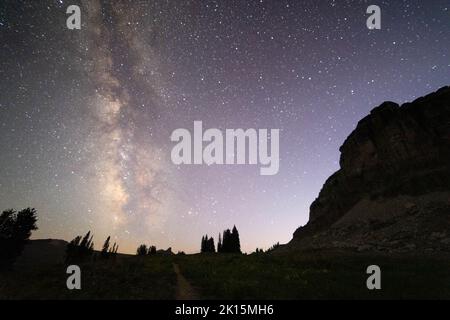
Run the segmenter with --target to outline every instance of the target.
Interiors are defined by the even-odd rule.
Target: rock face
[[[400,106],[392,102],[386,102],[372,110],[370,114],[359,122],[356,128],[345,141],[341,148],[340,169],[327,180],[317,199],[312,204],[310,210],[310,220],[307,225],[296,230],[289,246],[312,247],[343,247],[364,250],[443,250],[450,251],[450,87],[444,87],[436,92]]]

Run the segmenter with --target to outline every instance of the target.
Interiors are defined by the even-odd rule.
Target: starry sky
[[[202,1],[179,0],[119,1],[30,1],[2,0],[0,6],[0,209],[36,207],[39,216],[38,229],[32,238],[56,238],[69,240],[92,229],[97,249],[108,235],[118,242],[120,252],[133,253],[140,243],[189,252],[198,252],[203,233],[214,236],[235,224],[240,232],[242,249],[247,252],[289,241],[296,228],[308,222],[310,204],[317,196],[327,177],[339,168],[339,147],[361,118],[383,101],[407,102],[450,83],[450,0],[375,1],[318,0]],[[245,165],[237,166],[174,165],[170,159],[172,131],[178,128],[193,130],[194,120],[203,121],[203,128],[280,128],[280,170],[276,176],[260,176],[258,166]],[[366,9],[371,3],[381,6],[382,30],[368,30]],[[82,30],[68,30],[66,8],[73,3],[81,7]]]

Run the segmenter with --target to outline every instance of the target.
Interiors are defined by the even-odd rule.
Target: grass
[[[450,299],[450,259],[439,257],[395,257],[338,253],[311,253],[294,255],[254,254],[249,256],[235,255],[198,255],[179,258],[181,270],[206,299],[432,299]],[[382,273],[382,290],[367,290],[366,281],[369,276],[366,272],[367,267],[373,264],[379,265]]]
[[[100,260],[80,265],[82,272],[82,290],[67,290],[66,285],[66,266],[61,263],[23,266],[7,273],[0,273],[0,299],[174,299],[176,290],[176,276],[173,269],[173,263],[178,263],[182,273],[198,291],[203,299],[380,299],[450,299],[450,258],[446,256],[394,256],[372,255],[342,252],[321,252],[301,253],[236,255],[230,254],[203,254],[180,256],[118,256],[116,261],[104,261]],[[382,274],[382,290],[369,291],[366,286],[367,275],[366,268],[373,264],[380,266]]]
[[[154,256],[142,258],[131,256],[123,256],[114,261],[98,261],[80,264],[82,290],[68,290],[66,286],[67,275],[65,264],[46,265],[30,268],[24,268],[6,273],[0,274],[0,299],[147,299],[152,300],[173,299],[175,294],[176,279],[171,260],[165,257]]]

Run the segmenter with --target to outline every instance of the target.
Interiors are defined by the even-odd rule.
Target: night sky
[[[97,249],[109,234],[120,245],[119,251],[132,253],[140,243],[189,252],[198,251],[203,233],[216,237],[219,232],[236,224],[241,236],[242,249],[248,252],[290,240],[295,229],[308,221],[309,206],[316,197],[327,177],[339,168],[339,147],[361,118],[383,101],[391,100],[401,104],[450,84],[450,1],[316,1],[180,1],[32,1],[2,0],[0,6],[0,209],[34,207],[38,210],[39,222],[33,238],[55,238],[68,240],[91,229]],[[178,128],[193,130],[193,120],[202,120],[204,128],[271,128],[280,129],[280,170],[276,176],[260,176],[258,166],[246,165],[238,166],[174,165],[170,159],[172,131]],[[382,30],[368,30],[366,8],[372,4],[380,5],[382,12]],[[68,30],[66,9],[72,3],[81,7],[82,30]]]

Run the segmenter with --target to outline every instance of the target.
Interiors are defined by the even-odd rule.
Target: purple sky
[[[277,242],[288,242],[296,228],[308,221],[309,208],[328,176],[338,169],[339,147],[361,118],[383,101],[407,102],[450,83],[450,3],[446,1],[290,1],[106,1],[6,1],[0,4],[0,147],[0,209],[33,206],[39,211],[39,228],[33,238],[60,238],[68,240],[91,229],[97,249],[109,234],[120,246],[119,251],[132,253],[140,243],[189,252],[199,251],[202,234],[214,235],[235,224],[240,232],[243,251],[251,252],[257,247],[266,248]],[[204,128],[280,129],[280,172],[274,176],[260,176],[258,166],[176,166],[171,161],[171,132],[179,127],[193,130],[194,120],[203,121]],[[80,4],[82,17],[82,30],[67,30],[65,9],[71,4]],[[366,8],[371,4],[380,5],[382,12],[382,29],[370,31],[366,26]]]

